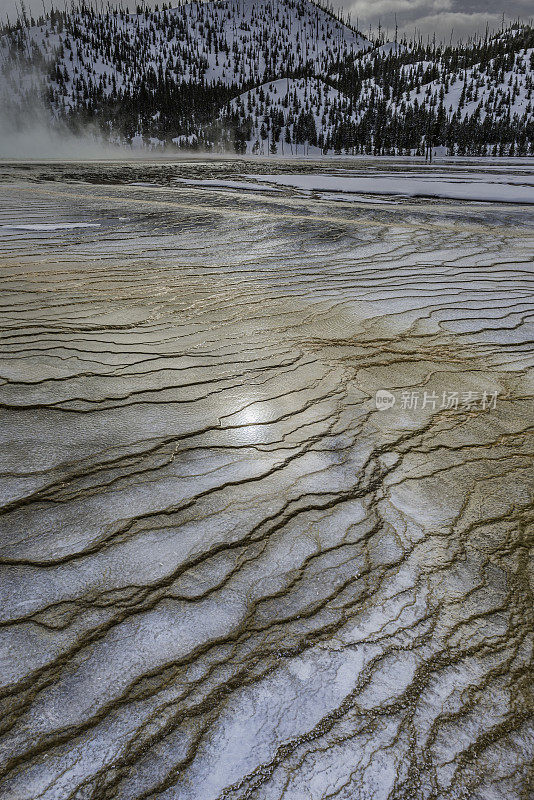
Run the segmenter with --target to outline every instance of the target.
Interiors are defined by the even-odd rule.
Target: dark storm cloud
[[[379,23],[390,32],[394,31],[396,21],[401,32],[405,31],[410,34],[416,29],[425,36],[435,33],[439,39],[449,40],[452,30],[454,39],[467,36],[477,32],[484,32],[487,24],[490,30],[500,28],[504,11],[506,24],[518,18],[527,21],[533,12],[532,0],[511,0],[505,3],[501,0],[471,0],[466,2],[458,0],[348,0],[344,2],[336,1],[336,5],[350,11],[353,23],[358,20],[359,26],[365,33],[368,29],[370,23],[375,30]]]
[[[451,0],[333,0],[335,6],[351,12],[351,18],[354,23],[358,20],[360,29],[367,33],[370,23],[375,31],[379,23],[393,35],[396,20],[400,31],[410,34],[416,29],[425,36],[435,33],[440,38],[448,40],[453,29],[453,38],[465,37],[476,32],[484,32],[487,24],[490,29],[499,29],[504,11],[507,23],[519,17],[526,21],[534,15],[533,0]],[[12,20],[17,16],[16,6],[19,0],[0,0],[0,19],[5,20],[7,13]],[[36,15],[42,12],[42,0],[26,0],[27,9]],[[52,0],[45,0],[45,4],[48,8]],[[56,1],[55,5],[62,7],[64,3]]]

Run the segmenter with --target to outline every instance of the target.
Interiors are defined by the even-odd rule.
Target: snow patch
[[[25,223],[23,224],[18,224],[4,225],[0,226],[0,230],[5,230],[41,232],[45,232],[65,230],[84,228],[90,228],[101,227],[100,223],[71,223],[29,224]]]
[[[516,184],[513,178],[499,180],[481,175],[470,175],[468,179],[455,176],[453,180],[438,180],[431,175],[417,178],[391,176],[385,177],[346,177],[321,174],[295,175],[284,174],[280,175],[253,175],[256,180],[269,182],[298,190],[336,193],[336,199],[340,199],[342,193],[346,193],[346,200],[358,194],[383,195],[396,195],[408,197],[421,197],[499,203],[534,204],[534,186],[528,181],[523,181],[521,185]]]

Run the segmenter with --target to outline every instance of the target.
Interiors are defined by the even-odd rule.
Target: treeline
[[[285,152],[298,152],[299,144],[317,147],[324,153],[382,155],[430,155],[430,151],[437,147],[444,147],[449,155],[525,156],[534,154],[534,122],[494,121],[490,116],[481,121],[477,117],[453,115],[449,120],[443,113],[434,114],[423,108],[409,109],[401,116],[392,113],[382,101],[366,111],[357,122],[343,113],[334,113],[325,127],[320,127],[311,112],[303,110],[292,118],[283,116],[281,112],[275,110],[263,117],[259,126],[253,116],[242,117],[235,111],[225,116],[225,124],[203,130],[197,140],[189,145],[193,150],[199,147],[216,149],[226,142],[239,153],[256,152],[284,153],[283,143],[287,144]]]

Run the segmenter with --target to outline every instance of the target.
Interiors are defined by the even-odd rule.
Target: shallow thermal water
[[[532,270],[534,207],[526,205],[329,194],[279,178],[261,188],[268,174],[353,174],[342,161],[308,165],[195,161],[179,164],[6,165],[0,169],[0,257],[2,300],[0,385],[2,501],[0,541],[1,644],[0,796],[6,800],[461,800],[527,800],[533,743],[531,687],[532,596],[528,557],[532,534]],[[369,167],[389,179],[423,167],[386,161]]]

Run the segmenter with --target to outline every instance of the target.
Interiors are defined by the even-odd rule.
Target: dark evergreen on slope
[[[494,36],[453,47],[409,42],[380,44],[360,59],[345,59],[340,62],[336,86],[347,95],[358,112],[358,124],[346,130],[341,119],[332,146],[356,148],[368,153],[406,152],[412,148],[422,152],[425,146],[444,146],[450,154],[525,155],[534,151],[534,28],[527,26],[517,26]]]
[[[15,124],[33,106],[37,92],[42,94],[51,120],[77,130],[91,124],[111,141],[143,145],[271,153],[334,152],[386,154],[417,153],[439,146],[458,154],[524,155],[534,153],[534,118],[532,93],[534,77],[534,29],[520,25],[490,37],[453,47],[419,42],[370,42],[332,11],[305,0],[220,0],[152,11],[140,8],[132,15],[120,10],[97,12],[86,4],[67,13],[54,10],[35,22],[23,13],[16,25],[4,29],[0,38],[1,96]]]

